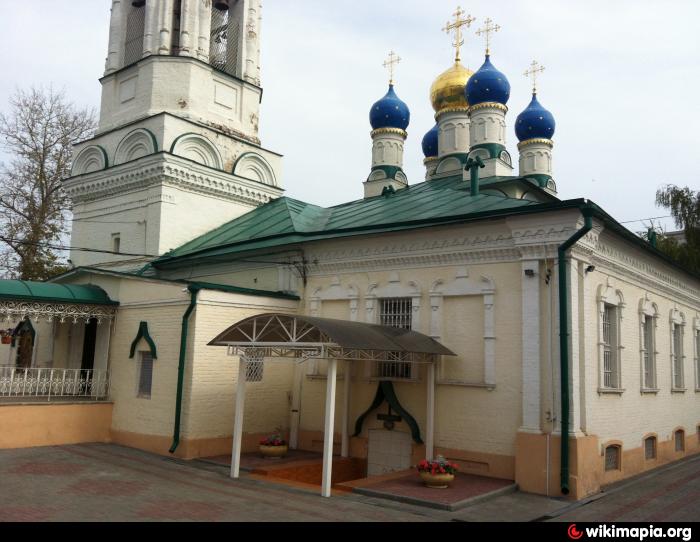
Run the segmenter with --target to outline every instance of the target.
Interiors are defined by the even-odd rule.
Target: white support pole
[[[337,359],[329,357],[328,362],[326,400],[324,436],[322,489],[321,495],[326,498],[331,496],[333,449],[336,388],[337,364]]]
[[[434,456],[434,431],[435,409],[435,362],[434,362],[427,365],[427,391],[426,420],[426,459],[433,460]]]
[[[342,430],[341,455],[343,457],[349,457],[349,443],[350,401],[351,375],[352,365],[352,361],[346,361],[345,363],[343,407]]]
[[[244,356],[240,356],[235,409],[233,439],[231,466],[231,478],[238,479],[240,472],[240,461],[242,442],[242,437],[246,384],[246,372],[247,360]]]

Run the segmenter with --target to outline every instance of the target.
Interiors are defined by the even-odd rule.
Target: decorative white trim
[[[657,304],[650,301],[648,292],[639,302],[640,355],[640,384],[642,393],[653,393],[657,390],[657,369],[656,332],[658,325],[658,319],[660,315]],[[647,386],[645,380],[645,365],[644,360],[646,352],[645,337],[645,317],[650,316],[653,320],[650,357],[651,361],[652,377],[651,386]]]
[[[112,320],[116,314],[116,308],[107,306],[82,304],[60,304],[19,301],[0,301],[0,321],[30,319],[38,322],[43,319],[51,323],[55,319],[62,323],[69,319],[76,323],[82,320],[87,323],[92,319],[97,319],[98,324],[105,320]]]
[[[598,308],[598,341],[599,393],[604,393],[600,390],[611,390],[613,393],[619,390],[624,391],[620,386],[622,382],[622,373],[623,361],[622,356],[624,348],[621,330],[623,318],[623,313],[625,306],[624,297],[621,291],[612,287],[612,282],[609,278],[606,285],[599,285],[597,298]],[[604,342],[603,321],[605,308],[606,304],[616,307],[615,337],[616,357],[614,361],[616,366],[616,381],[614,386],[610,387],[605,387],[604,368]]]
[[[684,370],[686,357],[685,353],[684,344],[686,320],[684,313],[680,311],[675,307],[669,312],[670,350],[671,374],[671,392],[682,392],[686,391]],[[677,354],[675,351],[675,344],[674,337],[676,327],[680,328],[680,339],[681,351],[679,356],[681,373],[680,376],[681,386],[676,386],[676,372],[674,364],[674,359]]]
[[[160,153],[102,171],[71,178],[64,182],[64,188],[74,203],[86,203],[102,199],[109,196],[122,195],[127,192],[145,190],[153,186],[165,184],[190,191],[244,204],[260,205],[281,196],[282,191],[275,187],[236,177],[231,174],[209,168],[174,155]]]
[[[540,293],[541,281],[539,260],[523,260],[521,280],[522,312],[522,426],[519,430],[530,431],[539,431],[541,427],[541,413],[540,400],[541,388],[540,384],[541,380]]]
[[[443,302],[443,297],[475,296],[483,296],[484,310],[484,380],[483,384],[487,386],[495,386],[495,323],[494,304],[495,284],[491,278],[482,275],[478,280],[470,279],[467,267],[459,267],[454,280],[447,284],[441,279],[437,279],[431,287],[429,292],[431,311],[430,336],[439,341],[442,333],[441,327]],[[452,382],[443,379],[442,363],[439,384],[447,384]]]

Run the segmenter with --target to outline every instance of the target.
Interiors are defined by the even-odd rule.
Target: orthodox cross
[[[464,19],[465,12],[459,6],[457,10],[454,14],[455,20],[451,23],[448,21],[443,31],[449,34],[453,31],[455,32],[455,40],[452,46],[456,49],[455,62],[461,62],[461,47],[464,43],[461,27],[465,26],[469,27],[476,19],[468,15]]]
[[[478,29],[475,33],[480,36],[484,34],[486,41],[486,55],[490,55],[491,34],[497,32],[502,28],[497,24],[493,24],[493,21],[489,18],[485,19],[485,24],[484,28]]]
[[[529,69],[524,73],[525,77],[531,78],[533,86],[533,94],[536,94],[537,90],[537,78],[538,74],[543,72],[546,68],[542,66],[534,59],[531,64]]]
[[[392,85],[394,84],[395,67],[400,63],[402,59],[392,50],[389,54],[388,59],[382,65],[389,70],[390,75],[390,79],[389,84]]]

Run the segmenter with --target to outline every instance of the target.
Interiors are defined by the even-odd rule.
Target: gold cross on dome
[[[388,59],[382,65],[389,70],[390,75],[390,79],[389,84],[392,85],[394,84],[395,67],[400,63],[402,59],[392,50],[389,54]]]
[[[493,24],[493,20],[488,18],[484,21],[486,25],[482,28],[477,30],[476,34],[480,36],[483,35],[485,36],[486,44],[486,54],[489,56],[490,52],[491,34],[497,32],[502,28],[497,24]]]
[[[455,40],[452,46],[456,49],[455,62],[461,62],[461,47],[464,43],[464,39],[462,33],[462,27],[465,26],[469,27],[476,19],[468,15],[464,18],[465,13],[459,6],[457,10],[453,15],[456,19],[451,23],[448,21],[443,31],[449,34],[453,31],[455,32]]]
[[[542,66],[534,59],[531,64],[529,69],[523,74],[532,80],[533,88],[533,94],[536,94],[537,90],[537,80],[538,74],[543,72],[546,68]]]

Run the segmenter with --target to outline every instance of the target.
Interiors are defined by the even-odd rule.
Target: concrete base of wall
[[[696,435],[686,436],[685,448],[683,452],[675,452],[675,443],[671,434],[671,440],[657,441],[657,459],[646,460],[643,446],[623,451],[620,470],[605,471],[604,456],[604,448],[611,444],[622,444],[616,441],[601,443],[597,436],[575,436],[570,439],[570,462],[569,497],[574,500],[578,500],[598,492],[605,486],[642,473],[694,454],[700,453],[700,444]],[[560,485],[560,453],[561,437],[557,435],[518,433],[516,439],[515,480],[521,490],[525,492],[559,497],[563,496]]]
[[[110,442],[110,432],[113,404],[109,403],[82,403],[58,404],[54,403],[42,404],[0,404],[0,449],[23,448],[100,442],[105,443]]]

